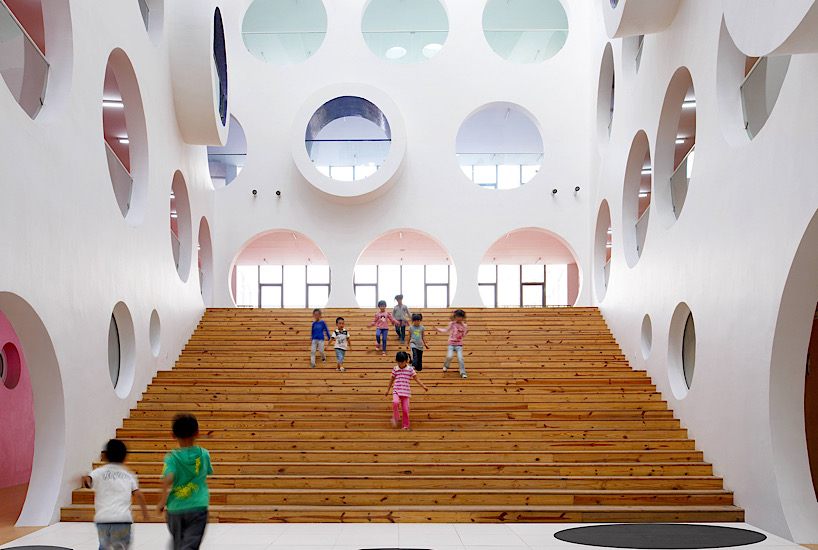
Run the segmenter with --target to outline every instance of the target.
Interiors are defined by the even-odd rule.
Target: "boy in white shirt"
[[[332,333],[331,338],[335,340],[334,350],[335,349],[337,362],[337,366],[336,370],[341,372],[345,371],[344,364],[345,354],[348,348],[351,344],[350,336],[348,331],[344,329],[345,321],[343,317],[338,317],[336,320],[337,329]]]
[[[131,510],[132,495],[136,496],[141,507],[145,521],[150,521],[148,510],[144,496],[138,487],[137,476],[123,465],[127,452],[125,445],[120,440],[110,439],[104,452],[108,464],[94,470],[89,475],[83,476],[82,483],[84,487],[93,489],[95,494],[95,513],[94,521],[97,527],[100,546],[100,550],[128,550],[131,546],[131,525],[133,521]]]

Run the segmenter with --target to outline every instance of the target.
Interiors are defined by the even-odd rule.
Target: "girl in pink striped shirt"
[[[436,326],[437,332],[450,333],[447,344],[447,353],[443,368],[444,372],[448,370],[451,361],[455,353],[457,353],[461,378],[467,378],[464,362],[463,351],[463,340],[468,333],[468,327],[465,322],[466,313],[461,309],[456,309],[452,316],[452,322],[444,329]]]
[[[376,332],[377,352],[382,350],[382,355],[386,355],[387,341],[389,330],[389,325],[390,321],[393,325],[398,325],[398,321],[394,319],[390,312],[386,312],[386,301],[382,300],[378,302],[379,311],[375,314],[374,319],[367,327],[377,326]],[[383,342],[383,346],[381,349],[381,339]]]
[[[409,416],[411,391],[410,382],[413,378],[427,393],[430,389],[419,379],[416,372],[413,367],[407,365],[408,358],[408,354],[402,351],[396,354],[396,360],[398,364],[393,368],[392,375],[386,394],[388,396],[390,390],[393,390],[393,411],[392,426],[396,428],[402,410],[402,429],[409,430]]]

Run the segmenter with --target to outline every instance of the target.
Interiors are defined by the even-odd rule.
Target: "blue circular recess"
[[[764,534],[746,529],[708,525],[651,523],[649,524],[619,524],[591,526],[568,529],[555,533],[555,538],[571,543],[608,548],[655,549],[686,549],[684,550],[736,547],[762,542],[767,538]]]

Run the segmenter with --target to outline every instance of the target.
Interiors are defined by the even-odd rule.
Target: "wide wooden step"
[[[128,466],[140,476],[141,487],[151,505],[158,499],[164,454],[177,446],[169,431],[175,414],[193,412],[200,421],[200,444],[210,452],[215,474],[209,478],[211,522],[523,522],[742,521],[743,513],[672,411],[645,372],[632,369],[596,308],[495,309],[468,308],[469,331],[464,348],[468,379],[460,379],[456,361],[448,373],[441,370],[448,338],[433,329],[448,324],[451,310],[422,310],[430,348],[424,354],[424,370],[418,375],[430,388],[429,394],[416,387],[411,402],[411,430],[396,430],[391,426],[392,402],[385,394],[397,351],[407,349],[390,330],[388,355],[375,350],[370,322],[375,310],[342,309],[323,312],[330,328],[336,316],[343,316],[353,337],[343,372],[336,372],[332,345],[326,346],[327,361],[309,369],[310,310],[208,309],[172,370],[159,372],[115,434],[129,446]],[[93,491],[78,489],[61,515],[64,522],[93,520]]]

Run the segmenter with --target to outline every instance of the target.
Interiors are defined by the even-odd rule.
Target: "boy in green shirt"
[[[173,434],[181,447],[166,454],[162,476],[162,490],[157,507],[158,513],[167,508],[167,525],[172,537],[174,550],[196,550],[200,548],[208,516],[209,492],[205,478],[213,473],[208,451],[196,445],[195,441],[199,432],[197,419],[192,415],[179,415],[174,418],[173,427]]]

